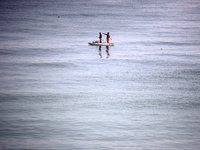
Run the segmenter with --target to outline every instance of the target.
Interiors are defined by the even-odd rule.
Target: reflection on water
[[[99,53],[101,59],[102,57],[101,50],[101,46],[99,46]]]
[[[107,56],[106,58],[109,58],[110,56],[109,50],[109,46],[106,46],[106,50]],[[101,51],[102,51],[101,46],[99,46],[99,54],[100,58],[103,58]]]
[[[110,55],[109,52],[109,46],[106,46],[107,57],[108,59]]]

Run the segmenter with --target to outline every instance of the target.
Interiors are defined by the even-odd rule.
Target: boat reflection
[[[106,46],[106,50],[107,56],[106,58],[109,58],[110,56],[109,50],[109,46]],[[102,52],[101,47],[100,45],[99,48],[99,54],[100,58],[104,58],[102,56],[101,50]]]

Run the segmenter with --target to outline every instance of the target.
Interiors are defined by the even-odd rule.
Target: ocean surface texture
[[[1,0],[0,5],[0,150],[10,150],[33,149],[42,150],[46,149],[57,150],[116,150],[120,149],[131,150],[199,150],[200,146],[200,13],[200,0],[55,0]],[[111,37],[110,42],[116,45],[107,47],[89,46],[88,42],[97,41],[99,32],[105,33],[109,32]],[[103,35],[103,43],[107,36]]]

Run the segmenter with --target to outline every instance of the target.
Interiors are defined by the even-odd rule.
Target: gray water
[[[194,0],[140,0],[103,0],[99,1],[89,0],[76,0],[72,1],[58,0],[40,1],[34,0],[30,1],[20,0],[5,0],[0,2],[0,149],[57,149],[61,150],[82,149],[135,149],[139,150],[148,149],[154,150],[159,149],[173,150],[177,149],[194,150],[200,149],[200,36],[200,0]],[[97,40],[98,32],[104,33],[109,32],[115,46],[108,49],[102,45],[100,52],[99,47],[88,46],[88,42]],[[104,42],[107,39],[103,35]]]

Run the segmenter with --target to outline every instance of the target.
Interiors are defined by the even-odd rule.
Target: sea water
[[[82,149],[136,149],[140,150],[147,149],[164,149],[168,150],[181,149],[200,149],[200,29],[200,0],[164,0],[103,0],[99,1],[91,0],[53,0],[45,1],[5,0],[0,2],[0,149],[57,149],[61,150]],[[116,44],[112,47],[104,47],[88,46],[88,42],[97,41],[99,32],[105,33],[109,32],[111,37],[110,42]],[[107,36],[103,35],[103,43]]]

